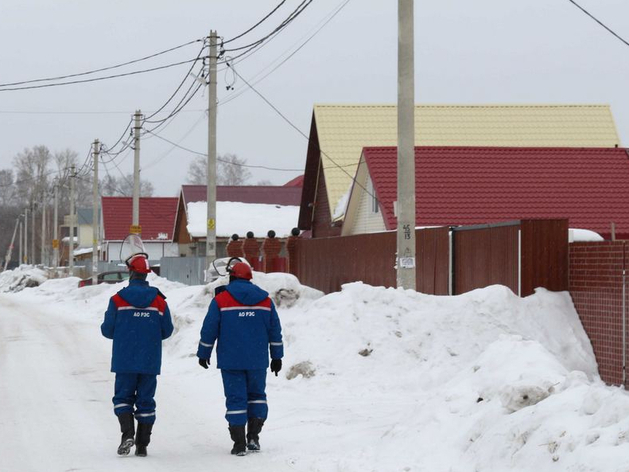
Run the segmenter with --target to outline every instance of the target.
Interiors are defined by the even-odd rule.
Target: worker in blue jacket
[[[115,373],[115,394],[113,398],[114,412],[117,416],[121,427],[122,437],[117,453],[121,455],[128,455],[132,446],[136,445],[135,454],[143,457],[147,455],[147,448],[155,419],[155,395],[157,383],[157,375],[161,373],[162,341],[172,334],[173,326],[170,312],[164,296],[157,288],[150,287],[146,279],[147,275],[151,270],[146,253],[133,255],[127,262],[130,273],[129,285],[111,298],[100,330],[105,337],[113,340],[111,371]],[[135,435],[134,408],[138,425]]]
[[[259,434],[268,414],[268,408],[265,390],[267,370],[269,366],[269,351],[271,359],[270,369],[277,376],[282,367],[283,348],[280,321],[274,305],[267,292],[259,288],[251,282],[252,274],[250,266],[242,262],[237,262],[230,270],[230,282],[223,291],[214,297],[204,320],[197,355],[201,366],[207,370],[215,341],[218,342],[217,351],[217,366],[221,371],[226,399],[226,418],[229,424],[229,432],[234,445],[230,453],[241,456],[246,454],[246,450],[260,451]]]

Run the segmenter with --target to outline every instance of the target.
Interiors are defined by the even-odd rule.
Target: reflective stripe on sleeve
[[[249,404],[265,404],[268,402],[265,400],[255,400],[251,401],[248,401]]]
[[[271,307],[257,306],[239,306],[235,307],[226,307],[220,308],[220,311],[232,311],[237,310],[241,311],[252,310],[256,310],[271,311]]]
[[[244,414],[248,413],[247,412],[247,410],[235,410],[231,411],[227,411],[226,414],[227,415]]]
[[[207,344],[200,341],[199,344],[204,347],[207,347],[212,348],[213,346],[213,344]]]
[[[281,346],[284,344],[281,342],[270,342],[270,345],[273,346]]]

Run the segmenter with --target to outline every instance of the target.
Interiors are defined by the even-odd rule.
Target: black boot
[[[234,445],[230,453],[234,455],[242,456],[246,455],[246,442],[245,425],[229,425],[229,430],[231,438],[234,441]]]
[[[134,439],[135,431],[134,418],[132,413],[128,412],[129,413],[123,413],[117,416],[119,421],[122,434],[121,442],[118,448],[117,453],[120,455],[128,455],[132,446],[134,445]]]
[[[260,451],[259,437],[259,433],[260,433],[265,420],[261,418],[249,418],[248,422],[247,441],[247,449],[251,451]]]
[[[138,427],[136,439],[136,447],[135,454],[136,456],[145,457],[147,456],[147,447],[150,442],[150,436],[152,431],[153,423],[138,423]]]

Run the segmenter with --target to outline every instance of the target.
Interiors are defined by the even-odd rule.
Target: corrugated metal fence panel
[[[376,286],[396,287],[395,257],[396,249],[396,232],[385,232],[341,237],[298,240],[296,252],[297,257],[296,274],[301,282],[328,293],[340,290],[342,284],[357,281]],[[449,256],[448,227],[416,230],[417,266],[418,291],[431,294],[448,294],[448,266]]]
[[[474,228],[463,228],[453,231],[454,272],[453,276],[454,294],[461,294],[479,288],[495,284],[501,284],[510,288],[514,293],[518,294],[518,237],[519,227],[517,223],[506,225],[499,225]]]
[[[443,227],[441,228],[429,228],[416,231],[416,248],[417,270],[416,276],[417,284],[417,291],[428,294],[443,295],[448,295],[449,273],[449,227]]]
[[[297,266],[297,276],[303,284],[313,287],[328,293],[340,290],[342,284],[359,281],[372,285],[392,287],[396,285],[395,270],[395,233],[383,233],[327,238],[303,239],[298,240],[296,252],[298,261]]]
[[[531,295],[538,286],[554,291],[564,291],[569,289],[569,239],[568,235],[569,227],[567,219],[549,219],[545,220],[521,220],[521,231],[522,251],[521,255],[522,267],[522,275],[521,296]]]
[[[204,279],[205,261],[205,257],[165,257],[160,259],[160,275],[171,281],[179,282],[189,285],[201,285],[205,284]]]

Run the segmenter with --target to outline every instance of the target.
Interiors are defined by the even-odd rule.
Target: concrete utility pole
[[[42,230],[41,239],[41,255],[40,260],[42,265],[45,265],[46,261],[46,254],[47,250],[46,239],[46,195],[45,190],[42,194],[42,227],[41,225]]]
[[[134,128],[134,166],[133,189],[132,227],[130,229],[130,233],[141,234],[141,229],[139,225],[140,178],[140,142],[141,120],[142,115],[140,110],[136,110],[134,117],[135,121]]]
[[[59,263],[59,249],[58,226],[58,191],[59,183],[57,179],[54,186],[54,205],[53,228],[53,257],[52,266],[56,268]]]
[[[36,237],[35,228],[35,213],[36,215],[35,207],[36,207],[34,199],[33,199],[32,203],[31,214],[31,218],[32,222],[31,227],[31,261],[34,266],[36,264],[35,249],[35,235]]]
[[[21,222],[22,215],[18,216],[19,222],[19,255],[18,266],[22,264],[23,262],[23,231],[22,220]]]
[[[93,157],[94,161],[93,165],[94,169],[93,180],[93,215],[92,219],[93,235],[93,245],[92,268],[92,282],[94,286],[98,284],[98,251],[99,229],[99,220],[98,216],[99,212],[98,173],[98,162],[100,150],[100,143],[98,139],[96,139],[93,144]]]
[[[12,253],[14,245],[16,234],[18,228],[20,217],[18,216],[12,237],[11,242],[6,255],[5,259],[5,263],[2,271],[6,271],[9,262],[12,256]]]
[[[28,208],[25,208],[24,219],[24,263],[28,265]]]
[[[208,76],[209,81],[208,122],[208,150],[207,173],[207,221],[206,244],[206,269],[209,269],[212,262],[216,257],[216,160],[217,146],[216,142],[217,132],[217,43],[218,37],[216,31],[210,31],[209,73]]]
[[[75,170],[75,166],[73,165],[70,172],[70,213],[69,218],[70,222],[69,229],[68,260],[70,276],[74,276],[74,233],[75,223],[74,219],[75,209],[75,179],[76,175]]]
[[[414,91],[414,0],[398,0],[398,19],[399,23],[398,38],[398,179],[397,206],[397,287],[416,290],[415,205],[415,166],[414,143],[415,126],[414,121],[415,102]]]

